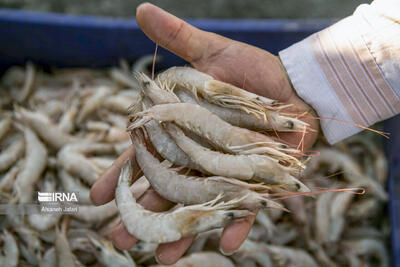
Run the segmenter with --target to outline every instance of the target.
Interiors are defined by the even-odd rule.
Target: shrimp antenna
[[[155,68],[156,59],[158,47],[158,43],[156,43],[155,50],[153,58],[152,69],[152,80],[154,80]]]

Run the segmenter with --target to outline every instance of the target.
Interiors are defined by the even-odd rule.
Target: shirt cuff
[[[400,98],[385,79],[368,48],[363,38],[364,35],[368,35],[372,27],[360,16],[353,15],[327,28],[284,50],[279,53],[281,60],[298,95],[316,110],[320,119],[322,130],[328,142],[333,144],[361,131],[363,127],[367,127],[377,122],[390,117],[400,112]]]

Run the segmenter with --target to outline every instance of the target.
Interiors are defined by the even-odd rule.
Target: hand
[[[254,93],[285,103],[291,103],[296,108],[291,110],[301,114],[312,109],[298,97],[293,89],[279,58],[261,49],[214,34],[197,29],[178,18],[153,5],[146,3],[138,7],[136,17],[139,26],[150,39],[191,63],[193,67],[212,76],[217,79],[242,87]],[[114,163],[100,178],[93,186],[91,190],[91,197],[94,205],[102,205],[114,199],[114,193],[122,163],[135,152],[130,148],[117,159]],[[220,241],[220,246],[223,251],[228,253],[237,250],[246,237],[254,221],[254,216],[249,216],[242,221],[232,223],[224,229]],[[193,241],[193,237],[188,237],[175,242],[158,245],[156,253],[158,261],[164,264],[172,264],[180,258]],[[150,189],[137,201],[147,209],[154,211],[165,211],[172,207],[172,203],[161,198],[154,190]],[[114,242],[120,249],[127,249],[133,246],[138,240],[129,234],[121,222],[113,231],[112,236]],[[316,131],[307,133],[304,137],[304,149],[310,148],[317,138],[318,122],[310,117],[305,116],[303,119]],[[279,137],[291,144],[298,144],[302,138],[303,133],[279,133]]]

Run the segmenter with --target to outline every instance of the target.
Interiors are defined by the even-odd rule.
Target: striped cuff
[[[324,134],[329,143],[335,143],[362,130],[362,129],[353,125],[355,124],[367,127],[375,123],[400,113],[400,98],[390,86],[365,41],[364,37],[371,35],[372,27],[362,16],[362,11],[357,15],[353,15],[322,31],[317,33],[279,53],[281,60],[287,71],[295,90],[301,98],[315,109],[321,119],[321,126]],[[370,7],[366,4],[364,8]]]

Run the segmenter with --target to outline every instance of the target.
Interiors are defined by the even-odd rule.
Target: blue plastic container
[[[16,64],[23,64],[28,60],[43,66],[70,67],[103,67],[118,64],[118,59],[123,58],[132,61],[145,54],[153,54],[155,46],[141,31],[134,20],[114,19],[84,16],[76,16],[0,9],[0,73],[9,67]],[[209,20],[197,19],[187,21],[195,26],[205,30],[217,33],[230,38],[248,43],[267,50],[275,54],[279,51],[328,26],[334,22],[333,20]],[[400,116],[388,120],[385,124],[386,131],[391,133],[391,139],[386,142],[390,167],[389,180],[388,184],[390,195],[389,211],[392,225],[392,266],[400,266],[400,137]],[[158,53],[163,56],[163,63],[157,67],[163,68],[174,65],[183,65],[184,61],[161,48]]]

